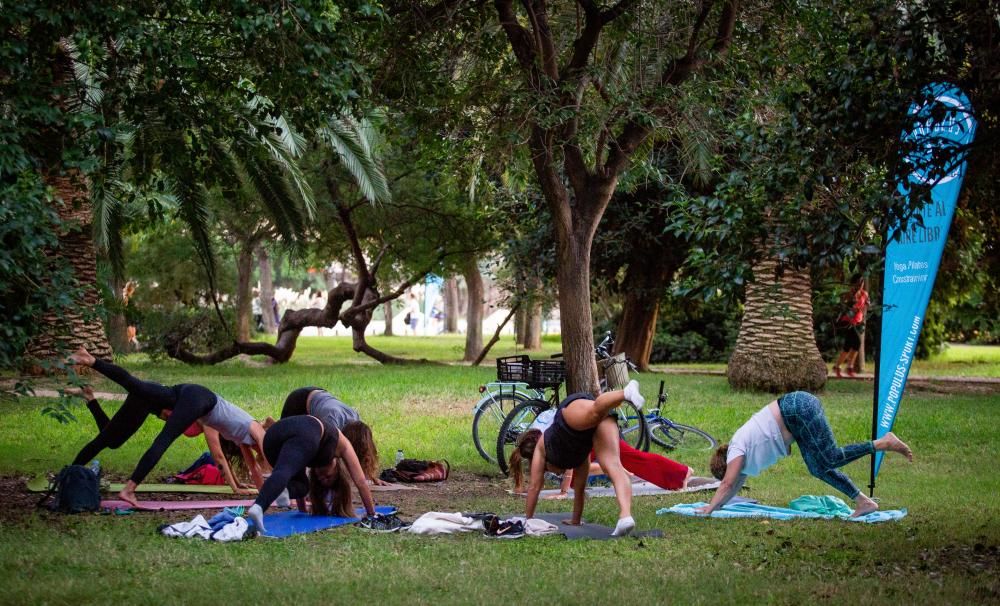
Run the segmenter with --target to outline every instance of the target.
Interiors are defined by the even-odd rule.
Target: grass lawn
[[[884,462],[876,493],[885,509],[909,508],[909,515],[900,522],[869,525],[830,521],[780,522],[696,519],[655,515],[656,508],[708,498],[710,494],[636,498],[632,508],[640,528],[662,528],[665,539],[570,542],[558,537],[493,542],[478,536],[427,538],[405,535],[375,535],[351,528],[284,539],[218,544],[161,538],[155,531],[160,523],[184,519],[185,513],[118,516],[66,516],[9,510],[0,516],[0,579],[5,603],[163,603],[208,604],[239,600],[254,603],[366,603],[379,604],[526,603],[532,600],[561,604],[900,603],[997,603],[1000,599],[1000,474],[991,466],[1000,454],[1000,395],[964,395],[908,390],[895,429],[916,450],[913,465],[894,455]],[[480,368],[432,364],[382,367],[352,352],[347,338],[303,338],[292,362],[279,366],[250,366],[238,360],[210,368],[189,368],[174,362],[151,363],[143,356],[131,356],[122,363],[138,375],[165,383],[201,382],[258,417],[277,415],[286,392],[303,385],[322,385],[356,407],[372,426],[386,465],[398,447],[414,458],[447,458],[457,472],[449,484],[463,482],[476,488],[433,505],[442,510],[523,513],[523,500],[507,495],[498,473],[477,455],[470,436],[471,413],[480,385],[495,376],[492,362]],[[73,405],[79,421],[64,426],[38,413],[49,400],[37,398],[0,403],[0,475],[24,477],[65,465],[95,431],[83,403]],[[770,397],[732,392],[722,377],[664,375],[672,394],[667,408],[673,416],[725,439]],[[839,441],[863,440],[870,432],[870,383],[833,382],[821,396]],[[752,482],[749,496],[780,506],[803,494],[832,494],[832,488],[810,477],[797,453]],[[396,355],[451,362],[461,353],[461,339],[375,338],[372,344]],[[111,476],[126,477],[161,425],[153,419],[126,446],[99,455],[103,467]],[[151,475],[162,476],[186,467],[205,448],[202,440],[180,439]],[[613,526],[617,513],[613,499],[594,499],[587,502],[586,519]],[[860,485],[867,483],[867,460],[844,469]],[[640,375],[646,397],[653,398],[661,375]],[[568,501],[541,503],[543,511],[569,511]],[[684,461],[706,476],[707,461]],[[424,511],[404,510],[401,516],[410,520]],[[100,390],[121,391],[100,379]],[[432,503],[434,489],[426,487],[423,496]],[[496,354],[514,353],[506,344]],[[104,404],[110,413],[119,403]]]

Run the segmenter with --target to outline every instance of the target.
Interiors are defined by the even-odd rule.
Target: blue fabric
[[[835,515],[818,513],[814,511],[803,511],[790,508],[776,507],[753,503],[728,503],[720,509],[715,511],[707,517],[727,519],[732,518],[767,518],[781,520],[804,519],[838,519],[855,522],[875,523],[902,519],[907,515],[907,509],[878,511],[854,518],[850,516],[850,512]],[[706,517],[696,513],[695,510],[708,504],[701,503],[679,504],[672,507],[659,509],[656,513],[660,515],[670,513],[689,516]]]
[[[853,499],[861,492],[848,477],[837,469],[857,459],[875,453],[874,444],[870,441],[838,447],[819,399],[807,392],[800,391],[787,394],[778,400],[780,412],[787,428],[792,435],[811,474]]]
[[[308,533],[335,527],[352,524],[359,521],[361,517],[365,515],[365,509],[357,508],[356,513],[359,517],[355,518],[328,516],[315,516],[297,511],[291,511],[264,515],[264,525],[267,530],[262,536],[278,538],[287,537],[296,534]],[[397,510],[392,506],[376,506],[376,512],[383,514],[394,514]]]

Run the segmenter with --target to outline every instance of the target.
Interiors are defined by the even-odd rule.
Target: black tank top
[[[573,469],[588,459],[593,446],[593,436],[596,431],[596,427],[585,430],[575,430],[567,424],[563,416],[563,409],[576,399],[594,399],[593,395],[586,393],[575,393],[568,396],[560,403],[552,424],[543,434],[546,457],[547,462],[560,469]]]

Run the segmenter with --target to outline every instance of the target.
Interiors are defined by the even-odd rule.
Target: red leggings
[[[621,463],[626,470],[642,479],[667,490],[676,490],[681,488],[689,470],[687,466],[674,461],[658,454],[640,451],[632,447],[622,439],[619,443]]]

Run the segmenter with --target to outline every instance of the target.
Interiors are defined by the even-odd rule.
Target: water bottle
[[[93,472],[96,477],[100,478],[100,469],[101,471],[99,460],[95,459],[90,463],[89,469]]]
[[[398,449],[396,452],[395,459],[395,464],[398,466],[400,462],[404,459],[404,454],[402,449]]]

